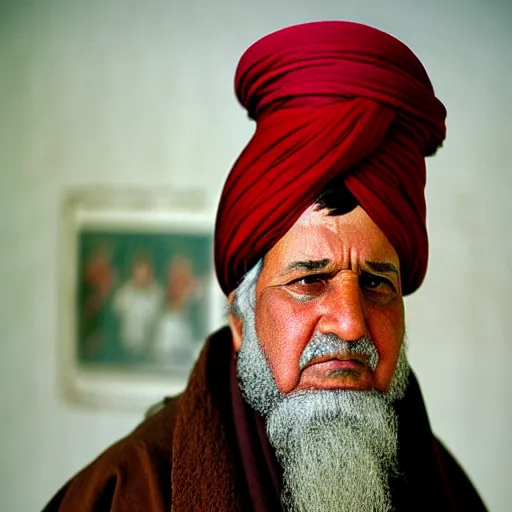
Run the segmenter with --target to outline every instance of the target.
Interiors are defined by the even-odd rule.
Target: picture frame
[[[64,395],[74,402],[93,406],[147,408],[166,397],[177,394],[183,390],[206,337],[223,324],[225,300],[214,277],[213,260],[213,236],[214,214],[206,208],[203,194],[197,190],[181,190],[89,189],[71,192],[64,201],[61,236],[60,374]]]

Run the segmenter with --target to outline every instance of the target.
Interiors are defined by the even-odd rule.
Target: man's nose
[[[330,289],[323,300],[322,307],[321,316],[317,325],[318,330],[325,334],[334,334],[346,341],[357,341],[363,336],[367,334],[367,329],[363,299],[359,285],[359,280],[357,275],[353,272],[348,272],[332,281]]]

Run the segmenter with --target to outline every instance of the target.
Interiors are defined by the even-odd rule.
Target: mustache
[[[328,334],[316,333],[307,344],[302,353],[299,362],[300,371],[317,357],[343,355],[353,355],[364,356],[371,370],[375,370],[379,359],[379,355],[375,346],[370,337],[365,335],[357,340],[349,342],[340,338],[334,334]]]

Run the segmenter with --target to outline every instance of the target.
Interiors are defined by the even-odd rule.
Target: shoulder
[[[485,512],[487,510],[476,489],[467,475],[454,457],[437,437],[434,437],[433,443],[435,455],[441,470],[441,474],[444,484],[450,495],[450,499],[456,510],[468,510]]]
[[[180,397],[166,399],[159,410],[145,419],[133,432],[108,448],[100,456],[71,479],[54,497],[42,512],[68,512],[79,510],[85,512],[109,511],[115,507],[121,510],[134,510],[157,511],[169,509],[171,500],[171,478],[172,442],[176,416],[179,409]]]

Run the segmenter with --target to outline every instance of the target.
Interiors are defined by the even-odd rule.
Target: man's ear
[[[228,321],[232,334],[233,346],[234,349],[237,354],[241,347],[242,343],[242,338],[243,320],[239,317],[230,312],[228,315]],[[235,293],[234,291],[229,294],[228,298],[228,302],[231,307],[235,298]]]

